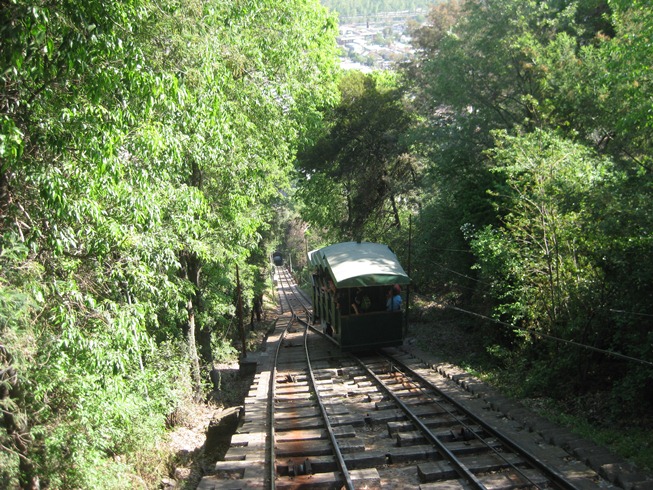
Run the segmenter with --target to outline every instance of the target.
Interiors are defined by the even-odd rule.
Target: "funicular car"
[[[344,351],[356,351],[402,345],[404,332],[404,315],[402,310],[389,311],[389,299],[392,294],[397,294],[411,282],[395,254],[387,245],[367,242],[342,242],[309,252],[309,263],[312,269],[313,324],[319,322],[324,332],[332,336]]]

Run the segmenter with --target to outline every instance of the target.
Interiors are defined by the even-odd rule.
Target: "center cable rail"
[[[319,393],[316,382],[308,348],[308,337],[309,333],[308,322],[300,319],[297,314],[292,304],[297,302],[308,318],[308,311],[305,298],[297,291],[293,283],[288,277],[289,273],[283,268],[277,267],[282,292],[292,316],[277,346],[272,374],[270,379],[269,404],[270,449],[269,453],[270,465],[270,488],[275,490],[276,470],[275,438],[274,421],[274,411],[276,391],[277,364],[280,350],[289,327],[295,322],[302,323],[304,328],[303,342],[311,388],[315,396],[340,472],[344,481],[343,489],[354,490],[355,487],[345,461],[330,421],[328,413]]]

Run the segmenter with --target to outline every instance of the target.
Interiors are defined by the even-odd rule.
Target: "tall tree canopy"
[[[538,332],[646,360],[652,357],[650,338],[651,245],[650,112],[650,34],[653,23],[649,9],[640,3],[604,0],[553,1],[467,1],[443,3],[432,10],[431,22],[415,30],[416,58],[405,70],[422,123],[412,129],[428,159],[422,211],[418,218],[416,248],[417,278],[452,287],[464,304],[487,308],[500,318],[531,331],[536,336],[501,334],[498,339],[509,337],[511,349],[522,348],[520,357],[497,349],[518,373],[525,364],[531,374],[527,390],[549,389],[555,382],[557,369],[574,366],[578,369],[576,390],[595,389],[602,378],[596,366],[597,355],[542,340]],[[613,411],[642,409],[641,405],[627,403],[629,386],[653,384],[653,377],[640,365],[614,360]]]
[[[298,156],[298,166],[301,176],[298,182],[299,192],[305,204],[304,212],[306,220],[332,230],[334,239],[358,240],[363,239],[379,239],[393,230],[400,230],[402,225],[402,213],[406,208],[405,202],[419,177],[419,170],[416,160],[409,155],[409,142],[403,139],[403,134],[411,123],[412,117],[405,104],[397,78],[389,74],[365,75],[359,72],[350,72],[343,76],[340,83],[340,104],[327,114],[328,126],[316,143],[306,147]]]
[[[37,480],[53,488],[89,488],[101,480],[107,488],[125,488],[133,465],[113,463],[105,455],[128,454],[151,443],[188,393],[201,394],[205,382],[200,370],[210,369],[232,317],[235,291],[234,265],[240,264],[246,299],[252,296],[260,265],[251,251],[274,244],[262,241],[273,215],[270,204],[280,198],[279,190],[287,186],[292,157],[306,130],[320,122],[318,109],[335,101],[335,21],[316,1],[243,0],[238,2],[125,0],[120,2],[15,0],[0,5],[0,232],[0,406],[2,410],[0,443],[9,450],[0,456],[0,482],[33,486]]]

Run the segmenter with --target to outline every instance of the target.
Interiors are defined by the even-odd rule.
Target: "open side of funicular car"
[[[403,341],[404,325],[404,316],[402,311],[388,311],[388,299],[396,288],[400,290],[411,282],[393,251],[387,245],[375,243],[347,242],[336,244],[309,252],[309,262],[313,270],[312,281],[313,323],[320,323],[324,331],[333,337],[344,351],[353,351],[402,345]]]

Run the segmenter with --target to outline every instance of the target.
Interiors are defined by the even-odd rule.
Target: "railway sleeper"
[[[213,472],[222,476],[227,475],[232,478],[243,478],[246,468],[256,464],[260,465],[265,463],[261,460],[240,460],[238,461],[220,461],[216,462],[214,467]]]
[[[334,472],[305,475],[297,477],[281,477],[276,479],[275,483],[275,487],[279,489],[294,489],[298,488],[307,489],[340,489],[344,484],[344,480],[340,473]],[[372,490],[381,488],[380,477],[376,468],[367,468],[369,469],[354,470],[350,472],[350,476],[356,488],[364,488]]]
[[[344,425],[349,424],[355,427],[359,427],[367,425],[373,425],[379,423],[384,423],[388,420],[399,420],[401,416],[402,415],[395,412],[390,412],[381,414],[374,412],[370,412],[365,415],[359,414],[354,414],[330,417],[330,419],[332,426]],[[387,419],[382,419],[379,415],[383,415]]]
[[[310,392],[305,392],[303,393],[295,393],[275,394],[275,403],[294,403],[308,399],[315,399],[314,394]]]
[[[279,397],[285,397],[295,395],[300,395],[301,397],[305,397],[311,393],[311,388],[305,383],[300,384],[296,384],[292,386],[282,385],[275,389],[275,394]]]
[[[313,404],[309,406],[302,406],[298,408],[294,404],[289,406],[280,405],[275,407],[274,416],[276,422],[281,422],[281,423],[294,420],[298,420],[315,417],[321,415],[319,408],[315,406],[314,401]]]
[[[315,417],[296,419],[288,419],[284,422],[278,421],[275,422],[275,431],[278,433],[294,430],[300,430],[319,429],[324,428],[325,424],[323,419],[320,415]]]
[[[407,420],[403,421],[392,421],[387,423],[388,433],[391,438],[398,432],[408,432],[416,429],[413,423]],[[454,421],[448,417],[435,417],[433,418],[423,418],[422,422],[427,428],[431,429],[445,427],[450,427]],[[465,419],[459,420],[458,419],[455,423],[467,422]]]
[[[285,400],[275,399],[274,402],[275,407],[275,411],[286,411],[295,409],[306,408],[315,406],[315,401],[308,398],[293,400]]]
[[[384,397],[381,393],[366,393],[365,397],[367,402],[376,404],[382,401]]]
[[[340,397],[344,397],[352,399],[359,398],[357,397],[364,398],[369,394],[370,390],[369,388],[361,388],[351,385],[345,385],[340,389],[335,390],[330,394],[331,395],[327,394],[322,398],[326,398],[328,400],[329,397],[333,398]]]
[[[304,385],[308,385],[308,377],[306,373],[301,370],[290,370],[278,373],[277,374],[275,381],[279,387],[287,386]]]
[[[315,441],[292,441],[275,444],[275,454],[276,458],[281,459],[292,457],[305,457],[329,455],[333,453],[333,449],[330,440],[319,440]],[[365,444],[357,439],[345,439],[347,440],[338,441],[338,445],[342,454],[361,452],[365,450]]]
[[[320,394],[324,391],[335,391],[340,389],[340,384],[334,382],[332,378],[327,380],[316,380],[316,389]]]
[[[328,432],[325,430],[314,430],[294,430],[275,433],[275,440],[278,442],[285,442],[305,440],[313,440],[328,439]],[[356,435],[355,429],[350,425],[345,426],[341,426],[333,428],[333,432],[336,437],[343,438],[355,437]]]
[[[495,473],[479,477],[479,481],[487,488],[493,490],[509,490],[518,488],[531,487],[536,485],[540,488],[545,488],[550,482],[542,473],[531,469],[520,469],[522,475],[515,473]]]
[[[387,460],[389,464],[397,464],[414,461],[429,460],[436,460],[442,458],[434,446],[428,445],[415,445],[417,446],[403,447],[397,447],[389,448],[387,452]]]
[[[290,430],[311,429],[318,429],[324,427],[324,419],[320,416],[312,417],[298,419],[294,419],[290,418],[283,421],[279,420],[275,421],[275,430],[279,432]],[[337,415],[329,418],[332,426],[334,427],[346,425],[351,425],[355,427],[359,426],[364,426],[366,423],[364,416],[348,414],[349,415]]]
[[[460,420],[466,418],[462,415],[454,413],[450,414],[445,411],[440,410],[439,407],[435,407],[431,405],[420,405],[414,406],[406,405],[409,407],[412,414],[423,419],[426,418],[433,418],[443,416],[448,416],[453,423]],[[387,409],[393,406],[385,406],[384,404],[383,408]]]
[[[366,381],[356,382],[355,384],[356,388],[361,389],[368,389],[371,387],[375,386],[373,382],[369,380],[364,380]]]
[[[413,412],[417,415],[423,416],[424,415],[442,415],[456,413],[453,407],[440,405],[436,406],[431,403],[425,405],[421,403],[413,404],[406,400],[402,400],[404,404],[413,408]],[[378,410],[384,410],[398,407],[394,401],[383,401],[375,403],[375,408]]]
[[[477,456],[466,458],[461,458],[461,462],[472,472],[476,475],[482,475],[491,472],[496,472],[507,468],[511,465],[517,465],[523,462],[517,455],[511,454],[506,454],[501,458],[493,454]],[[425,482],[431,482],[456,478],[458,474],[449,461],[443,460],[440,461],[430,462],[419,464],[417,468],[420,481]]]
[[[412,461],[429,460],[444,460],[444,457],[441,455],[436,447],[428,444],[417,445],[404,447],[396,447],[390,448],[387,452],[387,456],[388,464],[398,464]],[[487,450],[487,446],[479,442],[473,443],[453,443],[446,446],[454,455],[461,456],[482,452]],[[500,446],[499,441],[491,441],[490,446],[497,450]]]
[[[310,406],[308,406],[297,408],[293,406],[286,408],[282,406],[275,408],[275,421],[286,421],[290,419],[297,419],[313,417],[321,414],[319,408],[315,406],[315,402]],[[336,415],[344,415],[350,412],[342,405],[333,404],[326,407],[329,414]]]
[[[310,470],[314,473],[321,473],[334,472],[338,471],[338,464],[334,456],[329,455],[321,456],[308,458],[302,457],[290,458],[287,462],[277,463],[277,473],[281,476],[288,476],[290,466],[299,464],[308,461],[310,465]],[[385,453],[378,451],[363,451],[363,452],[344,454],[343,458],[349,470],[378,467],[385,465],[388,461],[388,457]]]
[[[436,401],[434,397],[417,387],[403,387],[399,389],[391,389],[392,393],[406,402],[419,403],[435,403]],[[413,401],[414,398],[417,401]]]
[[[427,443],[428,441],[426,437],[422,432],[416,431],[412,431],[408,432],[399,432],[395,434],[397,446],[402,447],[417,445],[421,445]]]
[[[483,434],[483,430],[479,427],[474,427],[470,429],[460,429],[458,428],[440,432],[434,435],[441,441],[445,443],[458,442],[468,442]],[[420,431],[408,431],[406,432],[396,432],[394,435],[399,447],[426,443],[428,438]]]

